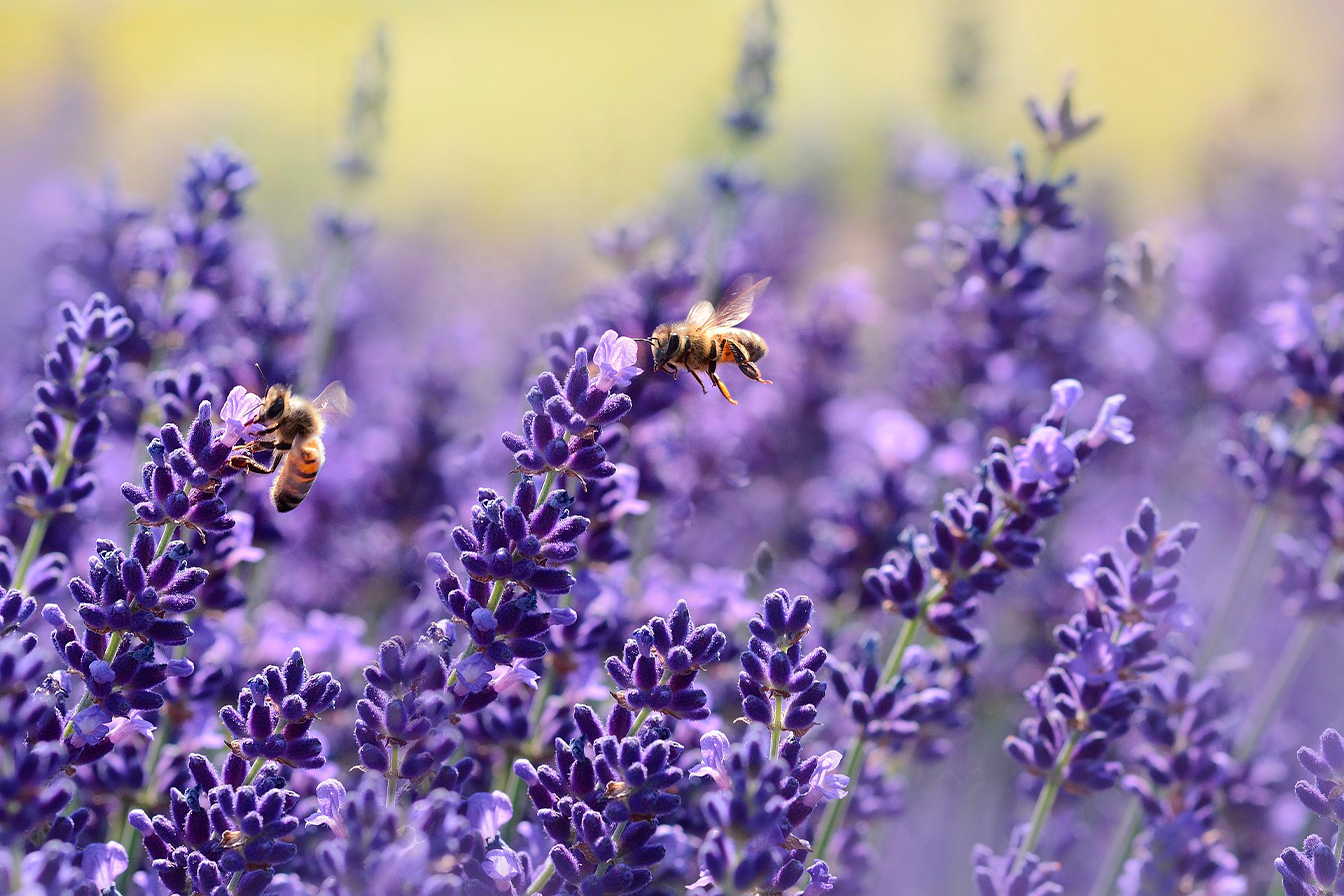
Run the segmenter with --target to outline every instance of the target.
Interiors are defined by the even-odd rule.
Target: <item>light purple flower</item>
[[[219,411],[223,429],[219,438],[222,443],[232,447],[245,438],[250,440],[263,431],[265,425],[255,420],[262,406],[262,399],[241,385],[233,387]]]
[[[811,789],[805,797],[805,802],[813,806],[822,799],[835,800],[847,796],[846,788],[850,782],[850,776],[837,772],[844,758],[839,751],[831,750],[824,753],[820,756],[809,783]]]
[[[834,889],[836,878],[830,874],[828,866],[825,862],[818,860],[806,869],[810,879],[808,884],[802,892],[800,896],[819,896]]]
[[[1052,420],[1064,420],[1072,408],[1082,396],[1084,391],[1080,382],[1075,379],[1063,379],[1053,384],[1051,388],[1052,404],[1045,418]]]
[[[73,729],[69,739],[70,745],[77,748],[100,743],[109,735],[109,724],[113,722],[113,717],[102,706],[94,704],[76,713],[72,720]]]
[[[81,868],[86,879],[94,884],[100,893],[114,886],[117,877],[128,868],[128,857],[124,847],[119,842],[92,843],[84,848],[81,858]]]
[[[1068,670],[1089,684],[1109,684],[1115,681],[1119,670],[1125,665],[1125,659],[1120,649],[1105,632],[1093,630],[1086,635],[1079,651],[1068,663]]]
[[[495,881],[496,889],[502,892],[507,892],[512,889],[511,880],[522,872],[517,857],[512,850],[504,849],[494,849],[487,852],[483,864],[486,874]]]
[[[1076,469],[1077,463],[1075,451],[1058,429],[1052,426],[1040,426],[1033,430],[1025,444],[1012,447],[1016,462],[1016,476],[1019,481],[1025,483],[1039,482],[1048,488],[1057,488],[1065,478],[1071,476]]]
[[[494,666],[490,660],[480,653],[474,653],[469,656],[460,658],[455,667],[457,678],[453,685],[452,690],[459,696],[479,692],[491,682],[491,676]]]
[[[1125,399],[1125,395],[1112,395],[1105,400],[1096,422],[1087,437],[1086,444],[1094,449],[1112,440],[1122,444],[1129,444],[1134,441],[1132,420],[1117,413]]]
[[[709,731],[702,735],[700,739],[702,762],[693,768],[690,773],[693,776],[710,776],[722,788],[731,790],[731,782],[726,767],[730,744],[727,737],[719,731]]]
[[[316,797],[319,810],[311,814],[304,820],[309,827],[326,826],[337,836],[343,839],[347,837],[347,830],[343,818],[343,809],[347,792],[340,780],[330,779],[319,783],[316,788]]]
[[[688,891],[712,886],[715,882],[709,871],[701,867],[701,876],[691,883],[686,886]]]
[[[515,658],[509,665],[496,667],[490,673],[491,682],[496,692],[501,695],[517,690],[528,688],[536,689],[538,681],[540,676],[528,666],[525,660]]]
[[[155,726],[145,719],[140,710],[132,710],[129,716],[116,718],[109,724],[107,738],[114,744],[119,744],[136,735],[143,737],[147,740],[151,740],[155,731]]]
[[[494,631],[497,626],[497,621],[489,609],[481,607],[473,611],[471,615],[471,620],[475,627],[483,631],[488,632]]]
[[[637,353],[637,344],[632,338],[620,336],[610,328],[601,337],[593,353],[591,367],[595,367],[598,378],[594,383],[595,387],[603,391],[609,391],[614,387],[624,387],[629,385],[634,377],[642,373],[642,369],[635,364]]]
[[[499,790],[488,793],[478,793],[468,797],[466,805],[466,815],[470,826],[481,835],[483,840],[487,842],[496,836],[513,815],[512,803],[507,795]]]
[[[1078,567],[1067,575],[1069,583],[1082,592],[1089,608],[1095,608],[1105,601],[1095,575],[1100,566],[1100,558],[1094,554],[1086,554],[1082,558]]]

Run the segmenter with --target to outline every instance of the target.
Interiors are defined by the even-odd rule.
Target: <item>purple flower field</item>
[[[241,145],[184,146],[169,201],[147,203],[108,178],[50,194],[0,305],[6,334],[0,377],[0,894],[287,896],[946,894],[950,896],[1311,896],[1344,893],[1344,744],[1338,657],[1344,620],[1344,190],[1247,166],[1156,237],[1122,230],[1072,153],[1112,125],[1087,103],[1086,70],[1025,99],[1019,141],[995,156],[934,133],[894,140],[880,242],[898,277],[831,263],[845,231],[822,183],[769,178],[757,158],[773,134],[779,17],[768,0],[745,21],[738,67],[710,121],[722,151],[694,162],[699,178],[593,236],[594,278],[581,294],[492,298],[458,320],[438,290],[471,265],[389,237],[360,199],[380,175],[395,44],[376,37],[358,61],[331,174],[342,200],[316,210],[304,252],[283,246],[252,205],[268,182]]]

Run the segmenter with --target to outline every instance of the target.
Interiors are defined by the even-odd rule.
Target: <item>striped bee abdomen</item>
[[[319,437],[312,436],[295,445],[287,454],[272,487],[272,497],[274,505],[279,512],[287,512],[298,506],[310,490],[324,459],[324,447]]]
[[[768,351],[768,346],[764,338],[752,331],[739,328],[726,328],[715,334],[720,341],[717,361],[732,363],[745,361],[757,361],[764,357]]]

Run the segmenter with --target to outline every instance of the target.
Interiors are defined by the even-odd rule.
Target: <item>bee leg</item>
[[[764,384],[773,384],[770,380],[763,378],[757,366],[750,360],[740,346],[731,341],[726,343],[730,349],[739,368],[749,379]]]
[[[732,398],[731,394],[721,379],[719,379],[716,373],[709,373],[711,380],[717,387],[725,399],[735,405],[739,403]]]
[[[687,368],[689,372],[690,372],[702,389],[702,394],[707,394],[707,389],[696,371],[691,368]],[[715,375],[711,372],[710,374],[711,378]]]
[[[669,362],[664,365],[663,369],[672,373],[674,380],[678,379],[678,368],[674,363]]]
[[[273,457],[270,465],[262,464],[249,456],[241,455],[230,459],[229,463],[232,468],[248,472],[266,474],[273,473],[278,467],[281,459],[278,455]]]
[[[254,443],[249,447],[249,451],[261,446],[265,450],[271,450],[273,454],[269,466],[256,461],[250,453],[237,455],[229,459],[229,465],[235,469],[264,474],[269,474],[275,471],[284,457],[284,453],[292,448],[292,443]]]

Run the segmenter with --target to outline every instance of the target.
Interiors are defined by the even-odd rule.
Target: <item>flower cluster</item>
[[[831,883],[826,862],[807,863],[810,847],[800,835],[819,805],[847,797],[851,778],[838,771],[843,756],[836,750],[806,757],[801,746],[826,692],[826,684],[814,678],[826,662],[826,650],[817,647],[803,656],[800,643],[810,628],[813,606],[807,597],[792,598],[782,590],[765,596],[760,615],[751,622],[752,641],[740,659],[744,670],[738,677],[746,719],[769,730],[769,746],[753,735],[734,747],[723,733],[712,730],[701,737],[702,762],[691,774],[709,777],[718,787],[703,800],[703,809],[712,826],[699,853],[701,875],[695,884],[715,893],[747,891],[784,892],[809,874],[811,888],[821,889]]]
[[[249,761],[270,761],[297,768],[318,768],[324,763],[321,741],[310,733],[316,717],[334,707],[340,693],[340,686],[328,672],[310,676],[306,668],[302,652],[296,647],[283,667],[271,666],[250,680],[238,696],[236,705],[224,707],[220,714],[221,720],[235,740],[229,745],[232,751]]]
[[[1056,515],[1081,463],[1106,441],[1132,442],[1131,421],[1117,413],[1124,396],[1108,397],[1092,429],[1064,434],[1059,427],[1083,393],[1076,380],[1061,380],[1052,387],[1052,406],[1022,444],[1010,446],[1000,440],[992,441],[983,463],[977,468],[978,488],[956,490],[945,497],[942,510],[931,515],[929,548],[923,555],[907,546],[892,551],[881,566],[864,574],[864,586],[881,605],[909,620],[919,620],[940,637],[971,643],[976,639],[971,624],[979,609],[979,595],[997,592],[1010,569],[1034,567],[1044,542],[1030,533],[1040,521]]]
[[[217,431],[211,421],[211,404],[203,400],[185,438],[175,424],[166,424],[149,444],[150,461],[143,466],[141,488],[125,482],[122,487],[123,495],[132,505],[140,524],[147,527],[168,526],[171,532],[181,525],[202,535],[226,533],[233,525],[225,501],[217,494],[221,479],[236,470],[228,463],[234,446],[222,436],[228,430]]]
[[[0,594],[0,756],[4,757],[0,780],[0,845],[10,847],[23,842],[30,831],[54,818],[67,806],[73,791],[57,772],[64,763],[64,751],[60,744],[62,723],[56,701],[59,696],[43,683],[47,673],[36,635],[16,632],[35,614],[36,601],[14,590]]]
[[[69,586],[85,630],[81,636],[58,605],[50,602],[43,609],[43,617],[53,629],[52,639],[61,657],[84,682],[85,695],[78,709],[66,719],[66,739],[78,762],[90,762],[109,752],[115,744],[108,726],[134,712],[158,709],[164,702],[163,687],[168,678],[191,675],[194,666],[187,658],[162,659],[155,647],[183,645],[193,632],[183,617],[196,607],[195,590],[206,580],[206,570],[186,565],[189,552],[184,542],[161,539],[158,547],[148,530],[140,530],[128,555],[106,540],[97,543],[97,553],[90,558],[88,581],[76,577]]]
[[[1246,882],[1238,872],[1238,860],[1228,846],[1218,813],[1220,797],[1233,775],[1232,745],[1228,729],[1229,699],[1219,678],[1198,678],[1189,663],[1178,659],[1149,681],[1136,726],[1144,739],[1134,758],[1139,771],[1125,776],[1121,785],[1138,797],[1144,813],[1144,830],[1118,884],[1123,894],[1142,894],[1184,889],[1194,892],[1234,892]]]
[[[1295,791],[1300,802],[1310,811],[1336,827],[1336,841],[1340,835],[1338,830],[1344,823],[1344,803],[1340,800],[1341,784],[1344,780],[1344,738],[1334,729],[1327,729],[1320,735],[1319,750],[1303,747],[1298,752],[1298,760],[1315,780],[1298,782]],[[1285,850],[1273,864],[1281,877],[1286,896],[1324,896],[1344,889],[1344,869],[1332,847],[1320,837],[1312,833],[1304,842],[1302,849],[1290,848]]]
[[[276,868],[292,859],[298,850],[290,838],[301,823],[294,813],[300,797],[286,788],[284,779],[275,774],[275,766],[257,765],[251,768],[239,755],[230,755],[219,770],[205,757],[194,753],[188,761],[192,785],[188,790],[172,789],[167,813],[151,817],[140,810],[132,811],[130,821],[143,836],[145,848],[153,860],[153,869],[168,892],[184,895],[199,893],[208,896],[259,896],[273,880]]]
[[[448,671],[443,659],[425,643],[407,645],[401,638],[394,638],[381,644],[377,662],[364,668],[365,694],[358,704],[354,734],[362,767],[387,778],[389,794],[394,795],[403,782],[416,783],[432,775],[436,786],[456,789],[457,783],[473,767],[470,758],[454,764],[448,761],[461,742],[456,729],[447,723],[454,704],[447,693]],[[490,692],[487,697],[465,697],[456,707],[461,711],[470,711],[494,696]]]
[[[769,728],[777,752],[780,738],[786,730],[795,738],[801,738],[816,722],[819,702],[826,696],[827,684],[816,677],[827,662],[827,651],[819,647],[803,655],[800,643],[810,628],[813,605],[808,597],[791,598],[787,592],[780,590],[765,596],[761,616],[750,623],[752,637],[741,658],[743,671],[739,674],[738,687],[741,694],[744,718]]]
[[[687,603],[679,602],[668,618],[655,617],[626,641],[621,656],[608,658],[604,667],[616,686],[615,698],[618,706],[639,713],[641,720],[653,711],[672,718],[703,719],[709,716],[708,693],[696,683],[697,676],[705,667],[718,660],[727,640],[714,624],[694,626]]]
[[[1077,795],[1114,787],[1123,774],[1123,763],[1112,757],[1116,743],[1128,732],[1144,699],[1143,683],[1167,665],[1168,657],[1162,652],[1158,624],[1175,599],[1177,576],[1171,569],[1181,562],[1198,530],[1188,523],[1163,532],[1155,506],[1146,500],[1138,508],[1134,523],[1124,529],[1126,562],[1111,548],[1087,558],[1071,579],[1084,596],[1085,609],[1055,629],[1054,637],[1059,649],[1042,678],[1024,693],[1035,714],[1021,722],[1018,735],[1007,737],[1004,747],[1008,755],[1043,782],[1030,829],[1026,832],[1013,865],[1020,869],[1025,854],[1034,848],[1061,787]],[[1158,718],[1149,717],[1149,728],[1159,739]]]
[[[89,467],[110,424],[101,406],[112,388],[119,358],[117,347],[131,336],[135,327],[124,311],[105,295],[97,292],[81,307],[68,303],[61,304],[62,333],[43,360],[43,377],[35,387],[36,404],[26,432],[34,450],[30,457],[9,467],[8,478],[15,503],[34,518],[23,551],[13,566],[7,565],[5,586],[23,590],[31,577],[43,590],[27,589],[32,593],[43,593],[54,588],[64,558],[50,556],[38,559],[52,516],[73,512],[95,489],[95,478]],[[4,554],[13,551],[6,538]]]
[[[522,418],[522,435],[507,432],[502,436],[505,447],[512,452],[519,469],[529,474],[557,474],[562,477],[572,476],[582,482],[610,477],[615,473],[615,466],[607,460],[606,448],[599,442],[602,427],[611,425],[629,413],[632,403],[629,396],[612,390],[628,385],[641,370],[634,364],[635,348],[633,340],[617,337],[614,331],[608,331],[599,343],[590,366],[587,349],[579,348],[562,384],[552,372],[542,373],[526,396],[531,409]]]
[[[453,530],[452,539],[460,552],[459,560],[472,581],[487,584],[514,585],[547,595],[563,595],[572,588],[575,579],[563,566],[579,555],[577,540],[587,528],[587,518],[567,513],[572,500],[564,491],[553,492],[540,503],[535,484],[530,477],[524,477],[508,502],[491,489],[481,489],[478,494],[479,503],[472,508],[471,529],[459,526]]]

